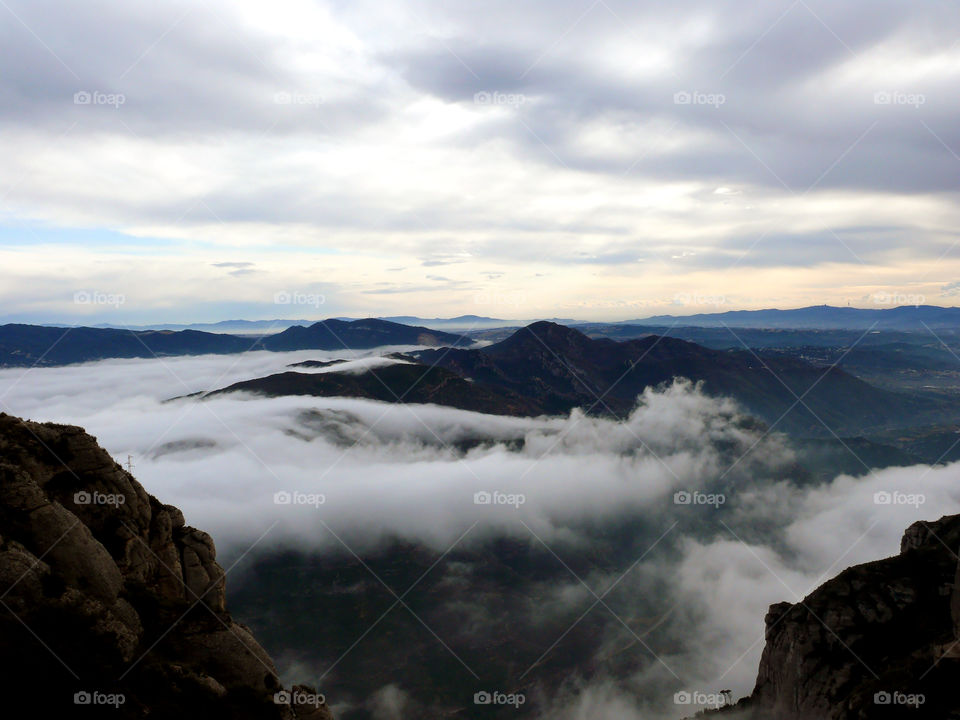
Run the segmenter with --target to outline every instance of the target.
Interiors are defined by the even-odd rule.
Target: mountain
[[[308,326],[318,321],[305,319],[293,320],[287,319],[253,320],[236,319],[207,323],[164,323],[140,325],[122,325],[107,323],[99,323],[91,327],[97,328],[124,329],[137,331],[150,330],[194,330],[218,333],[243,334],[267,334],[280,331],[295,325]],[[434,329],[466,330],[474,328],[483,328],[498,327],[508,322],[502,319],[473,315],[463,315],[450,318],[422,318],[415,316],[395,316],[379,317],[378,319],[407,325],[422,326]],[[44,323],[50,327],[75,327],[67,324]],[[336,320],[353,321],[359,319],[351,317],[337,317]]]
[[[359,397],[390,402],[434,403],[473,411],[511,415],[565,414],[578,407],[593,413],[621,417],[629,413],[644,390],[681,377],[702,383],[709,394],[734,397],[749,412],[779,430],[812,437],[853,436],[895,427],[926,417],[938,420],[954,413],[952,404],[934,399],[920,399],[875,388],[837,368],[825,369],[791,357],[758,357],[747,351],[718,351],[673,338],[651,336],[624,342],[591,338],[574,329],[544,321],[522,328],[501,342],[479,349],[448,348],[417,351],[406,356],[409,361],[360,373],[313,373],[287,372],[234,384],[217,392],[245,391],[267,395],[299,395]]]
[[[623,321],[624,324],[713,327],[812,329],[836,329],[925,330],[925,325],[930,328],[956,328],[960,323],[960,307],[942,307],[925,305],[872,309],[827,306],[827,305],[785,310],[773,309],[696,314],[685,316],[661,315],[638,320]]]
[[[154,498],[80,427],[28,422],[0,413],[0,581],[4,610],[0,615],[0,651],[6,660],[0,686],[14,708],[19,700],[36,706],[43,717],[185,718],[198,717],[276,720],[330,720],[332,716],[314,690],[298,685],[293,691],[315,697],[315,706],[277,704],[283,692],[274,663],[245,626],[234,621],[225,604],[225,572],[217,562],[212,538],[202,531],[186,525],[181,511]]]
[[[244,337],[191,330],[171,331],[135,331],[124,329],[77,327],[67,328],[14,324],[0,325],[0,367],[35,366],[53,366],[112,358],[142,358],[206,354],[229,354],[261,349],[277,351],[312,349],[333,350],[364,349],[385,345],[468,345],[473,341],[459,335],[375,319],[353,321],[327,320],[306,327],[295,326],[275,335],[259,337]]]
[[[205,397],[234,392],[248,392],[272,397],[296,395],[363,398],[391,403],[398,402],[422,404],[430,403],[491,414],[524,415],[535,415],[540,413],[539,406],[525,397],[512,392],[474,384],[444,368],[405,363],[398,363],[358,374],[345,372],[303,373],[291,371],[237,383],[217,391],[206,393]]]
[[[650,335],[663,335],[686,340],[715,349],[740,349],[745,345],[753,349],[770,348],[793,348],[816,347],[827,348],[874,347],[881,345],[921,346],[934,344],[942,348],[938,339],[925,328],[911,331],[888,330],[824,329],[767,328],[699,327],[681,325],[644,325],[583,323],[571,326],[592,337],[606,337],[616,340],[628,340]],[[937,330],[937,336],[949,344],[955,343],[958,328]],[[475,337],[497,341],[509,335],[505,331],[501,337],[493,337],[497,330],[470,334]]]
[[[880,390],[836,368],[824,369],[792,357],[758,357],[747,351],[717,351],[675,338],[652,336],[621,342],[603,338],[593,339],[572,328],[542,321],[523,328],[501,342],[476,350],[455,349],[420,351],[414,354],[423,364],[443,366],[479,384],[512,391],[536,401],[546,413],[564,413],[577,406],[622,416],[628,412],[644,389],[681,377],[703,383],[708,393],[733,397],[751,413],[780,429],[803,435],[832,436],[825,426],[839,435],[854,435],[915,420],[921,415],[936,416],[953,412],[948,404]]]
[[[772,605],[766,617],[766,642],[753,695],[716,714],[744,720],[881,720],[906,718],[941,720],[960,718],[960,697],[955,690],[960,664],[960,570],[956,548],[960,547],[960,516],[954,515],[932,522],[916,522],[905,531],[899,555],[847,569],[799,602]]]
[[[501,326],[509,322],[501,319],[474,315],[463,315],[451,318],[422,318],[414,316],[387,316],[379,319],[405,324],[424,326],[434,329],[443,328],[462,331],[474,329],[484,329]]]
[[[309,349],[334,350],[353,349],[366,349],[389,345],[470,345],[473,341],[463,336],[374,318],[349,321],[333,319],[318,322],[307,327],[295,326],[275,335],[263,338],[260,343],[264,349],[278,351]]]
[[[0,326],[0,367],[33,366],[55,366],[111,358],[142,358],[184,355],[237,353],[252,349],[255,340],[228,335],[201,332],[192,330],[174,331],[137,331],[82,327],[66,328],[13,324]]]
[[[118,325],[107,323],[97,324],[92,327],[99,328],[124,329],[139,331],[144,330],[194,330],[217,333],[242,334],[258,335],[280,331],[294,325],[309,325],[316,321],[310,320],[289,320],[283,319],[261,320],[249,320],[237,319],[209,323],[169,324],[155,324],[134,326]],[[54,325],[58,327],[70,327],[66,325]]]
[[[856,477],[865,473],[865,466],[874,469],[890,467],[906,467],[924,464],[936,464],[940,456],[927,453],[922,455],[913,453],[896,446],[861,437],[833,438],[834,437],[813,439],[803,438],[795,439],[794,444],[804,464],[810,471],[814,481],[828,483],[840,474],[845,474]]]

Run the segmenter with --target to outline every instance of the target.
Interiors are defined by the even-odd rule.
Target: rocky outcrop
[[[957,552],[960,547],[960,516],[947,516],[935,522],[917,522],[905,531],[898,556],[849,568],[799,602],[772,605],[766,617],[766,642],[753,695],[721,713],[752,720],[881,720],[888,718],[960,718],[960,569]]]
[[[0,650],[4,659],[2,682],[5,697],[26,698],[50,717],[103,716],[107,705],[110,717],[165,718],[217,717],[330,720],[331,716],[321,696],[309,688],[282,689],[273,662],[247,628],[233,620],[226,608],[224,571],[216,561],[215,545],[208,534],[186,525],[181,511],[153,497],[81,428],[28,422],[0,413]]]

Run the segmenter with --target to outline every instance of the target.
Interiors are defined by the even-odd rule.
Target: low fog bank
[[[782,435],[766,433],[728,400],[710,398],[686,380],[645,393],[625,423],[593,418],[576,411],[565,417],[521,418],[490,416],[432,406],[403,406],[340,398],[262,398],[240,395],[163,402],[170,398],[284,370],[289,363],[347,357],[355,361],[322,371],[357,371],[392,361],[379,356],[403,347],[352,354],[310,351],[103,362],[71,367],[0,371],[0,410],[27,418],[82,425],[123,464],[131,456],[134,473],[152,494],[183,509],[188,522],[213,534],[222,558],[262,557],[291,548],[320,555],[369,554],[396,542],[415,543],[439,557],[455,543],[460,552],[505,536],[571,563],[551,602],[530,610],[525,622],[573,621],[606,588],[617,586],[617,614],[652,612],[655,618],[610,624],[600,643],[604,653],[620,653],[637,626],[663,636],[655,656],[625,677],[572,672],[560,690],[534,698],[545,716],[555,718],[679,718],[702,708],[671,704],[672,694],[680,690],[709,694],[728,687],[736,698],[751,691],[763,642],[763,616],[772,602],[796,601],[847,566],[896,553],[903,530],[914,521],[960,512],[959,466],[891,468],[814,484],[803,472],[802,459]],[[385,685],[369,700],[371,717],[388,718],[416,704],[404,688]],[[596,544],[623,549],[602,568],[587,559]],[[616,528],[629,542],[612,544],[607,528]],[[662,596],[656,603],[644,597],[654,585]],[[462,575],[469,580],[477,570],[466,564]],[[530,695],[538,693],[535,671]]]

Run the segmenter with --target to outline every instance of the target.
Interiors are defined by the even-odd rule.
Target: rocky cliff
[[[766,617],[766,642],[753,695],[717,714],[752,720],[877,720],[907,718],[947,720],[960,717],[960,577],[957,552],[960,547],[960,516],[947,516],[935,522],[917,522],[905,531],[898,556],[849,568],[799,602],[772,605]]]
[[[273,662],[246,627],[234,621],[225,607],[225,571],[217,564],[213,541],[208,534],[186,525],[181,511],[153,497],[81,428],[28,422],[0,413],[0,651],[5,662],[1,682],[5,697],[24,700],[48,717],[68,716],[177,718],[206,717],[330,720],[331,716],[321,695],[308,687],[282,688]]]

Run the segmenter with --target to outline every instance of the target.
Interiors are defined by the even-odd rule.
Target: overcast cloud
[[[249,316],[382,314],[385,294],[405,313],[526,317],[567,313],[590,319],[709,309],[674,306],[676,296],[721,297],[730,308],[860,301],[874,291],[921,294],[930,302],[949,302],[941,288],[960,277],[955,242],[960,135],[957,128],[958,8],[949,4],[902,2],[664,3],[542,1],[467,5],[428,0],[374,2],[129,2],[37,3],[13,0],[0,8],[0,123],[7,143],[0,173],[2,298],[8,319],[217,320],[237,311]],[[274,293],[312,288],[324,283],[325,307],[276,308]],[[125,296],[123,307],[77,306],[72,293],[91,289]],[[428,270],[451,256],[461,259],[438,278]]]

